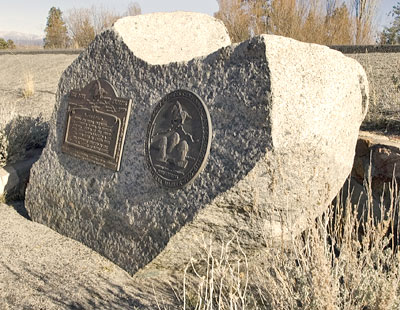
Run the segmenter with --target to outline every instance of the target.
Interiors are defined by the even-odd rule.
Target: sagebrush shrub
[[[0,130],[0,167],[2,167],[6,165],[8,155],[7,151],[8,147],[8,140],[4,131],[5,130]]]
[[[42,115],[35,118],[19,116],[9,122],[0,133],[0,166],[3,166],[8,163],[13,163],[24,158],[26,156],[26,152],[32,149],[44,147],[48,136],[48,123],[43,120]]]

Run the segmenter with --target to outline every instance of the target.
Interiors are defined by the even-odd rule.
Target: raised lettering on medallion
[[[204,168],[209,154],[212,133],[210,117],[207,108],[200,98],[195,94],[187,90],[177,90],[167,95],[155,106],[148,126],[145,150],[148,165],[156,181],[165,187],[170,188],[180,188],[193,182]]]
[[[65,153],[72,155],[80,159],[86,160],[104,167],[117,171],[119,170],[126,130],[131,107],[131,99],[118,98],[114,88],[107,80],[99,79],[90,83],[81,90],[72,90],[68,96],[68,108],[65,135],[61,150]]]

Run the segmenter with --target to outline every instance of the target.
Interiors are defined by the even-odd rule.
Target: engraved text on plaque
[[[120,163],[126,130],[131,107],[131,99],[118,98],[115,90],[111,84],[105,80],[100,79],[90,83],[80,91],[72,90],[68,97],[68,112],[66,124],[65,136],[62,147],[62,151],[81,159],[86,160],[110,169],[118,171],[120,167]]]

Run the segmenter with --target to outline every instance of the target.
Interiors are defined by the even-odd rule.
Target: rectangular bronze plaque
[[[111,84],[105,80],[101,79],[92,82],[79,91],[73,89],[68,96],[68,113],[66,123],[65,135],[61,150],[63,152],[113,170],[119,171],[126,130],[131,108],[131,99],[118,98],[116,92]]]

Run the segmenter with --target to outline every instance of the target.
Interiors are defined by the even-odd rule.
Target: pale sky
[[[90,7],[94,5],[101,6],[121,14],[125,11],[129,4],[135,1],[130,0],[36,0],[0,0],[0,31],[14,31],[32,34],[44,35],[44,30],[49,9],[53,6],[60,8],[63,13],[72,8]],[[192,11],[205,13],[211,15],[218,10],[218,5],[217,0],[135,0],[139,4],[144,14],[146,13],[166,11]],[[379,11],[377,21],[381,28],[385,25],[389,25],[391,18],[387,18],[387,14],[399,0],[380,0]]]

